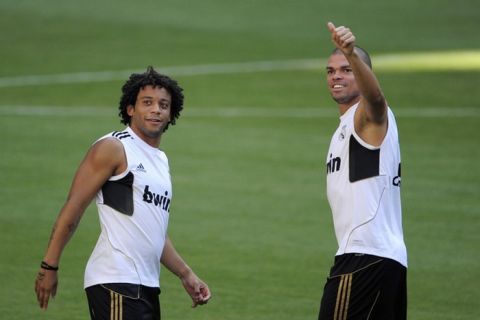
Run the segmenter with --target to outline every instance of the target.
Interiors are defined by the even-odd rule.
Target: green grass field
[[[214,296],[207,306],[193,310],[178,280],[162,269],[162,318],[167,319],[223,319],[227,320],[316,319],[324,282],[336,250],[330,211],[325,194],[325,156],[331,135],[337,124],[337,110],[327,91],[323,63],[332,46],[325,25],[328,20],[351,27],[360,43],[379,61],[377,76],[399,123],[402,152],[402,188],[405,236],[409,254],[409,320],[480,319],[478,279],[480,275],[480,182],[479,151],[480,99],[480,13],[476,0],[376,1],[270,1],[105,1],[1,1],[0,6],[0,125],[3,131],[0,162],[0,258],[0,312],[2,319],[88,319],[88,312],[83,287],[83,269],[100,232],[95,207],[91,205],[62,257],[58,295],[45,313],[38,308],[33,290],[34,280],[56,216],[65,199],[73,175],[87,148],[102,134],[122,128],[116,112],[125,70],[142,70],[149,64],[170,71],[185,89],[186,105],[179,122],[164,135],[161,147],[169,156],[175,192],[168,232],[181,254],[210,287]],[[413,62],[401,58],[413,53],[425,54],[434,67],[422,68]],[[251,64],[261,61],[275,62],[270,69],[247,70]],[[469,59],[444,53],[461,51],[473,52]],[[198,74],[194,72],[197,65],[211,66]],[[382,58],[399,55],[384,66]],[[319,59],[305,68],[305,59]],[[100,78],[104,71],[111,72],[105,80]],[[293,66],[281,67],[294,60]]]

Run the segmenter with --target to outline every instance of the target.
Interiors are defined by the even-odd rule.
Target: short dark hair
[[[366,50],[360,47],[356,46],[355,45],[355,49],[357,49],[357,52],[361,60],[362,59],[372,70],[372,64],[370,56]],[[331,55],[336,54],[343,54],[343,53],[339,48],[335,48],[332,52]]]
[[[171,118],[165,129],[166,131],[170,124],[174,125],[179,116],[183,106],[184,99],[183,90],[175,80],[154,70],[153,66],[148,66],[146,72],[138,74],[136,73],[131,74],[129,78],[122,87],[122,95],[120,99],[119,110],[120,110],[119,115],[123,124],[128,125],[130,124],[131,118],[126,111],[129,105],[135,105],[139,91],[149,85],[162,88],[168,91],[172,98],[171,107]]]

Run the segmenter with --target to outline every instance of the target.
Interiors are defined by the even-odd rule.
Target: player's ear
[[[130,117],[133,116],[134,110],[134,106],[132,105],[128,105],[127,108],[127,113]]]

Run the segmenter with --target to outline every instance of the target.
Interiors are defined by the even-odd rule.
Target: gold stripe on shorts
[[[334,316],[333,320],[346,320],[347,318],[348,311],[350,299],[351,290],[352,282],[352,273],[348,273],[350,274],[341,275],[340,281],[337,293],[337,297],[335,307]]]
[[[111,300],[110,307],[110,320],[122,320],[123,318],[123,296],[111,290],[110,291],[110,296]]]

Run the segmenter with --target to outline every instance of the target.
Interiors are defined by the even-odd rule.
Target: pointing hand
[[[352,53],[355,46],[355,37],[348,27],[342,26],[337,27],[331,22],[327,22],[327,26],[331,34],[331,38],[336,47],[342,51],[345,55],[349,55]]]

